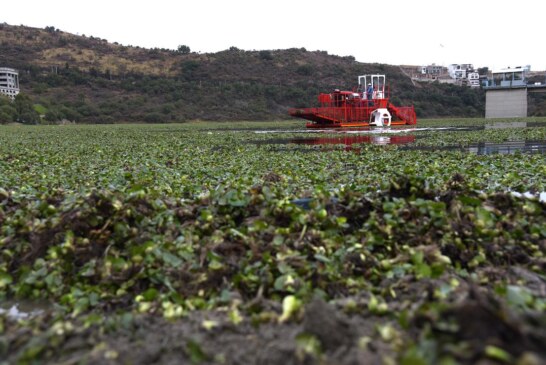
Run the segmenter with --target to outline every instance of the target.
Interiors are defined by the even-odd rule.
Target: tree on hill
[[[189,46],[183,45],[179,45],[177,51],[182,54],[187,54],[191,53],[191,50]]]
[[[17,117],[17,110],[16,110],[14,105],[10,99],[6,96],[2,95],[0,95],[0,124],[5,124],[13,122],[15,122]]]
[[[15,97],[14,104],[16,112],[16,120],[21,123],[26,124],[38,124],[40,121],[40,117],[33,107],[32,101],[28,95],[23,93],[20,93]]]

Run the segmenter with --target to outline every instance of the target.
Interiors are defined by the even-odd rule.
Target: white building
[[[471,87],[480,87],[480,76],[478,72],[472,71],[473,72],[468,72],[467,76],[468,84]]]
[[[467,72],[474,69],[472,64],[450,64],[448,67],[448,72],[451,78],[458,80],[467,78]]]
[[[0,67],[0,94],[5,95],[9,97],[13,100],[20,90],[19,87],[19,82],[18,71],[12,68]]]

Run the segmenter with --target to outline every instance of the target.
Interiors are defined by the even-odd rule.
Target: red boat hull
[[[416,113],[413,106],[397,107],[389,102],[389,91],[384,82],[384,75],[365,75],[358,78],[360,87],[366,85],[366,80],[370,80],[368,92],[341,91],[337,89],[331,94],[321,93],[318,97],[319,107],[290,109],[289,114],[294,117],[308,120],[307,128],[329,128],[362,127],[373,125],[413,125],[417,123]]]
[[[379,105],[365,106],[361,106],[347,105],[339,107],[329,107],[331,106],[312,108],[290,109],[289,115],[310,121],[305,125],[309,128],[334,128],[370,126],[371,113],[380,107],[385,107],[391,114],[393,118],[391,125],[414,125],[417,121],[416,115],[413,106],[409,107],[396,107],[391,104],[384,105]]]

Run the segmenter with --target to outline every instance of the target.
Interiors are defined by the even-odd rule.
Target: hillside
[[[0,24],[0,66],[19,69],[21,90],[49,121],[64,119],[88,123],[184,121],[189,120],[259,120],[288,118],[287,109],[291,107],[313,106],[318,93],[332,90],[336,88],[349,89],[355,87],[357,75],[372,73],[386,73],[394,104],[415,105],[418,117],[475,117],[484,115],[484,96],[482,91],[450,85],[413,85],[397,66],[356,62],[353,57],[339,57],[323,51],[309,51],[301,49],[246,51],[234,47],[217,53],[193,53],[188,50],[148,49],[121,45],[90,36],[70,34],[51,27],[44,29]],[[6,108],[3,119],[11,118]]]

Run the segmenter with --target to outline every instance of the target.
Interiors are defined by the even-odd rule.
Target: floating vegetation
[[[359,143],[360,153],[344,151],[344,145],[321,154],[304,153],[323,145],[287,145],[285,151],[272,151],[270,145],[248,142],[279,138],[274,135],[256,134],[242,122],[235,131],[207,129],[207,125],[12,127],[0,128],[0,300],[17,308],[17,303],[40,303],[40,311],[14,317],[7,308],[0,311],[0,357],[8,363],[271,363],[352,363],[360,357],[374,362],[412,364],[472,364],[476,362],[538,364],[546,361],[546,276],[546,203],[533,196],[546,190],[546,166],[544,154],[476,155],[461,151],[402,150],[403,146]],[[435,132],[415,133],[415,144],[479,143],[483,135],[475,131]],[[545,127],[480,131],[490,139],[544,139]],[[303,138],[296,131],[285,138]]]

